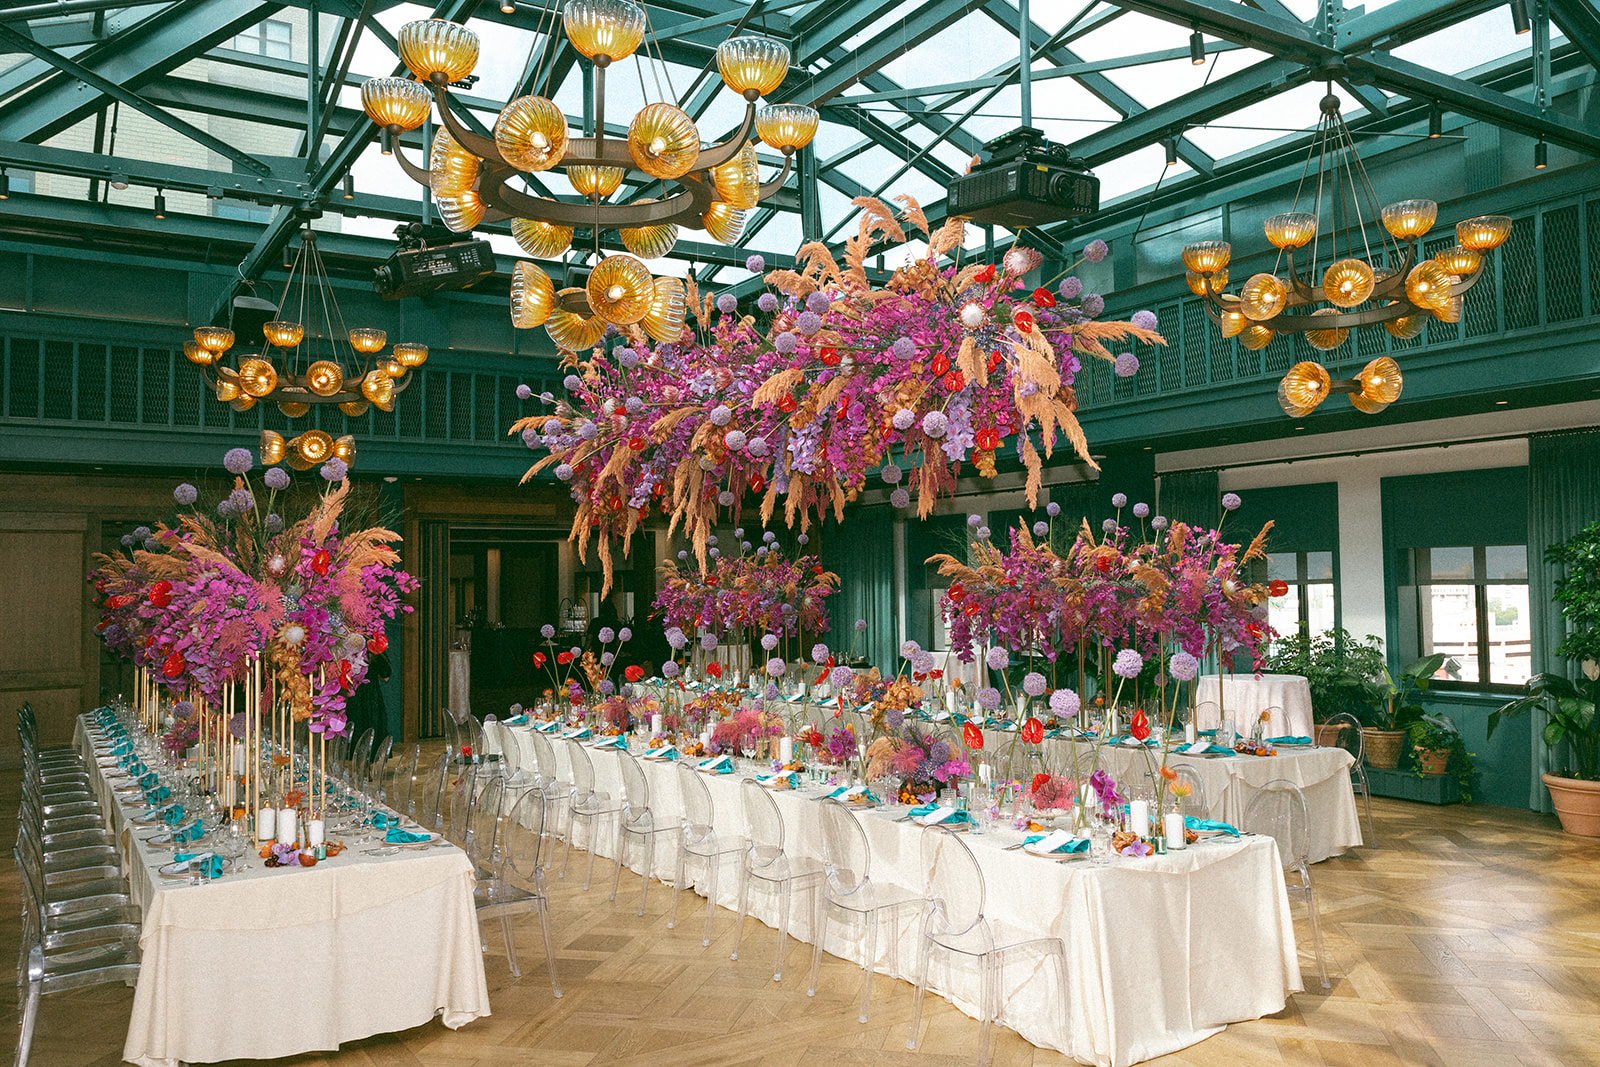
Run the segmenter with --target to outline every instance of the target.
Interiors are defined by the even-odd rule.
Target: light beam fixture
[[[1526,5],[1524,0],[1511,0],[1510,6],[1510,12],[1514,34],[1519,36],[1531,33],[1531,24]]]
[[[1196,25],[1190,37],[1190,57],[1192,65],[1203,65],[1206,61],[1206,56],[1203,36]]]

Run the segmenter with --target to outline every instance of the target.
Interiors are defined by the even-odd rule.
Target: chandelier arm
[[[1326,330],[1374,325],[1418,313],[1419,309],[1405,301],[1396,301],[1379,307],[1367,308],[1360,311],[1343,311],[1330,315],[1315,315],[1284,312],[1261,323],[1279,334],[1304,332],[1308,330]]]
[[[755,101],[749,101],[744,119],[739,129],[724,142],[701,149],[690,172],[707,170],[727,162],[736,156],[744,147],[754,127],[756,114]]]
[[[392,156],[398,163],[403,172],[419,184],[426,186],[430,185],[428,168],[416,166],[405,155],[397,140],[393,145]]]
[[[506,163],[492,138],[479,135],[467,129],[453,114],[449,108],[447,86],[443,73],[434,73],[431,82],[441,123],[456,142],[473,155],[502,165]]]
[[[595,223],[595,207],[591,202],[573,203],[535,196],[512,189],[508,184],[515,171],[497,169],[480,178],[479,192],[487,204],[507,217],[534,218],[570,226],[589,226]],[[709,188],[698,181],[679,179],[684,186],[683,191],[651,203],[603,205],[603,227],[640,226],[672,222],[697,221],[714,198]]]
[[[1460,281],[1452,285],[1452,296],[1459,296],[1471,289],[1486,272],[1482,264],[1479,269],[1466,276],[1458,276]]]
[[[791,152],[784,155],[784,163],[781,171],[776,177],[759,185],[758,201],[767,199],[776,194],[782,187],[791,172],[793,156]]]

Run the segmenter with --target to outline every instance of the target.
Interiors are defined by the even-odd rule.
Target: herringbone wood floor
[[[1296,995],[1279,1015],[1237,1025],[1158,1064],[1434,1065],[1600,1064],[1600,843],[1562,835],[1553,817],[1494,807],[1444,808],[1379,799],[1373,806],[1381,845],[1315,866],[1333,989]],[[869,1025],[856,1023],[857,967],[827,956],[816,998],[805,997],[807,952],[796,943],[782,984],[769,980],[770,930],[751,931],[759,947],[738,964],[729,962],[732,913],[719,913],[719,940],[702,950],[697,921],[665,929],[670,894],[654,886],[647,916],[635,917],[637,882],[612,905],[599,887],[584,893],[579,876],[553,883],[551,906],[565,999],[552,999],[535,921],[520,927],[521,979],[510,979],[496,929],[486,963],[494,1015],[452,1033],[437,1022],[279,1064],[326,1062],[351,1067],[449,1067],[635,1065],[957,1065],[971,1062],[978,1025],[930,996],[920,1051],[904,1050],[912,990],[908,984],[878,977]],[[132,991],[115,986],[45,999],[31,1062],[38,1067],[84,1067],[119,1063]],[[1006,1067],[1071,1063],[1001,1030],[994,1061]],[[19,925],[9,904],[0,928],[0,953],[14,961]],[[1308,986],[1317,987],[1303,908],[1295,904]],[[17,874],[8,859],[0,873],[0,893],[15,901]],[[16,786],[8,781],[0,793],[7,817],[16,810]],[[0,1026],[16,1027],[16,1007],[5,997]]]

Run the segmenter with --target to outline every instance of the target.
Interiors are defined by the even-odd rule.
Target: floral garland
[[[828,631],[830,623],[825,599],[838,591],[838,576],[823,569],[817,556],[803,556],[791,560],[769,549],[770,541],[752,553],[744,541],[739,555],[718,555],[714,535],[710,540],[711,566],[705,570],[686,564],[687,550],[680,553],[682,560],[662,566],[661,587],[652,606],[665,628],[686,631],[701,629],[723,636],[738,628],[787,637]],[[734,535],[743,538],[742,527]]]
[[[1042,262],[1038,252],[1016,246],[996,265],[961,265],[965,223],[958,216],[934,229],[909,196],[899,214],[878,199],[854,200],[864,212],[840,266],[820,242],[801,247],[798,271],[772,271],[758,303],[767,325],[741,313],[732,294],[701,298],[691,278],[686,299],[695,328],[666,343],[652,344],[640,327],[630,327],[584,357],[567,353],[566,396],[551,413],[523,418],[510,428],[530,447],[549,451],[527,474],[552,467],[578,504],[571,535],[584,559],[592,536],[610,588],[613,536],[628,542],[654,507],[686,530],[700,566],[706,566],[713,527],[724,516],[737,517],[750,499],[766,524],[783,503],[784,522],[805,528],[831,508],[837,519],[874,476],[890,489],[894,506],[908,507],[915,492],[919,517],[929,515],[938,497],[953,492],[962,461],[993,477],[997,450],[1013,435],[1032,504],[1041,485],[1043,464],[1062,435],[1092,467],[1071,387],[1082,355],[1106,359],[1124,376],[1138,369],[1134,354],[1112,355],[1105,343],[1164,344],[1152,313],[1143,310],[1130,322],[1096,322],[1105,302],[1069,276],[1056,288],[1029,288],[1022,278]],[[927,235],[927,253],[897,270],[882,290],[869,285],[864,262],[878,240],[906,242],[908,225]],[[1083,258],[1099,262],[1107,248],[1098,240],[1087,247]],[[746,265],[759,273],[765,264],[753,256]]]

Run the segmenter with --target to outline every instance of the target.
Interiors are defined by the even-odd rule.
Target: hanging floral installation
[[[846,242],[842,267],[820,242],[801,247],[797,270],[773,270],[757,303],[761,318],[741,313],[734,295],[704,296],[688,281],[683,322],[668,329],[628,326],[584,353],[565,353],[567,395],[551,413],[523,418],[510,429],[532,447],[549,451],[523,479],[551,467],[578,504],[571,535],[583,559],[593,537],[610,591],[613,537],[627,547],[640,522],[655,511],[670,515],[670,530],[683,529],[703,569],[715,524],[754,507],[764,525],[777,514],[802,530],[831,510],[835,517],[871,483],[889,487],[893,504],[929,514],[940,496],[952,494],[963,462],[992,478],[998,449],[1012,446],[1026,471],[1028,501],[1036,503],[1044,463],[1063,438],[1092,467],[1072,386],[1083,356],[1108,360],[1124,375],[1138,366],[1134,354],[1113,355],[1106,344],[1163,344],[1152,313],[1141,312],[1130,322],[1096,321],[1105,301],[1068,276],[1054,288],[1029,288],[1023,279],[1042,262],[1038,251],[1014,246],[999,264],[962,265],[965,225],[959,217],[933,228],[914,199],[899,196],[900,213],[874,197],[854,200],[862,212],[857,233]],[[918,231],[927,238],[926,253],[896,270],[882,289],[870,285],[864,264],[880,242],[905,243]],[[1107,247],[1097,240],[1085,248],[1084,259],[1100,261]],[[746,266],[761,273],[765,263],[753,255]]]
[[[176,693],[193,691],[215,702],[229,686],[244,682],[251,664],[264,657],[276,682],[277,697],[297,720],[314,719],[320,731],[345,732],[345,698],[365,680],[369,656],[386,650],[385,622],[413,609],[400,598],[418,587],[417,581],[398,567],[397,534],[380,526],[347,533],[338,526],[350,487],[343,464],[328,463],[321,473],[332,484],[303,518],[290,522],[274,510],[279,492],[290,485],[290,473],[280,468],[266,470],[263,480],[264,503],[245,477],[254,463],[247,449],[232,449],[223,464],[235,476],[234,489],[216,504],[214,516],[199,509],[196,487],[183,483],[173,493],[177,503],[190,509],[172,526],[141,527],[123,539],[123,550],[98,556],[91,577],[103,614],[97,628],[107,648],[130,658]]]
[[[690,632],[703,629],[724,638],[741,631],[792,639],[827,631],[830,627],[826,599],[838,591],[838,575],[824,570],[817,556],[786,557],[774,549],[775,534],[768,530],[765,542],[752,552],[750,542],[741,541],[739,555],[719,553],[714,536],[709,539],[710,563],[704,570],[688,564],[685,559],[662,566],[661,587],[653,604],[653,616],[659,618],[664,628]],[[744,529],[738,528],[734,537],[743,537]]]

